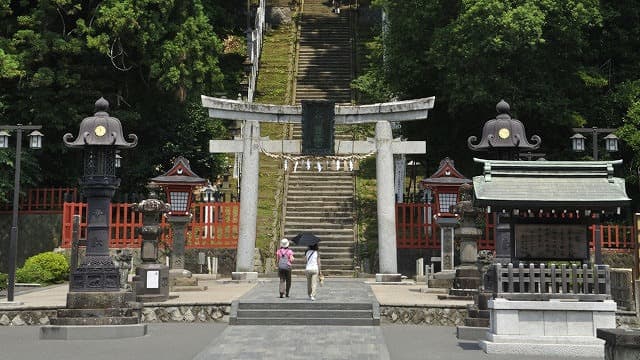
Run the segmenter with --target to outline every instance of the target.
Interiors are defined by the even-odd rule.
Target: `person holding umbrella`
[[[291,285],[291,265],[294,259],[293,252],[289,247],[289,242],[287,238],[283,238],[280,243],[280,247],[276,253],[277,257],[278,265],[278,272],[280,281],[279,284],[279,293],[281,298],[286,295],[288,299]]]
[[[310,300],[315,301],[317,286],[318,282],[319,274],[321,274],[321,268],[320,257],[318,251],[318,247],[317,243],[312,245],[309,245],[307,251],[305,252],[306,262],[305,272],[307,280],[307,287],[308,293]]]

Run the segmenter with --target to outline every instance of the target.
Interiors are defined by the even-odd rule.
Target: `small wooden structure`
[[[483,165],[483,174],[473,178],[475,204],[499,214],[496,229],[496,261],[501,263],[555,260],[589,262],[589,225],[599,225],[602,217],[620,215],[630,201],[626,193],[624,179],[613,176],[614,166],[621,164],[622,160],[612,161],[511,161],[474,159]],[[595,264],[601,264],[601,242],[595,241]],[[598,233],[595,238],[600,238]]]
[[[471,180],[467,178],[463,175],[455,168],[454,161],[447,157],[440,161],[439,167],[437,171],[433,173],[430,177],[421,181],[421,188],[425,190],[427,194],[427,202],[435,204],[436,212],[442,214],[451,214],[451,207],[457,204],[459,200],[458,194],[459,185],[471,183]]]

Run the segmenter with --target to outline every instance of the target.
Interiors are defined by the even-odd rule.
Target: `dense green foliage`
[[[67,280],[69,275],[69,265],[66,258],[61,253],[48,252],[44,252],[31,257],[26,260],[24,266],[16,270],[16,282],[25,283],[39,283],[44,285],[63,282]]]
[[[478,173],[471,160],[474,155],[466,146],[466,140],[470,135],[480,136],[483,123],[496,116],[495,105],[501,98],[510,103],[513,117],[524,122],[528,136],[539,134],[543,141],[541,150],[549,160],[578,159],[581,155],[571,154],[569,138],[573,133],[571,127],[624,127],[617,133],[623,140],[621,154],[607,155],[601,150],[602,157],[625,158],[625,173],[631,183],[637,183],[635,170],[640,164],[640,107],[640,64],[637,60],[637,51],[640,47],[640,5],[636,2],[604,0],[373,0],[374,4],[384,9],[387,21],[383,35],[370,44],[370,68],[353,84],[372,101],[387,101],[391,98],[407,99],[436,96],[436,105],[426,121],[403,125],[403,131],[409,139],[426,139],[428,154],[419,160],[426,164],[425,175],[430,175],[444,156],[454,158],[459,169],[469,176]]]
[[[44,150],[37,152],[24,149],[23,184],[46,186],[75,186],[82,171],[80,164],[81,151],[64,149],[61,139],[65,132],[77,136],[78,126],[83,118],[92,115],[94,102],[102,95],[111,103],[109,114],[121,120],[125,134],[136,133],[140,140],[138,148],[122,153],[122,191],[141,191],[149,178],[168,168],[177,155],[183,155],[191,160],[191,167],[201,176],[210,178],[219,173],[225,164],[220,156],[208,154],[208,139],[227,136],[222,122],[210,120],[200,104],[200,94],[236,96],[242,69],[243,51],[244,3],[229,0],[225,1],[114,0],[77,2],[65,0],[43,1],[22,1],[0,0],[0,120],[0,124],[43,124]],[[12,186],[13,153],[2,150],[0,157],[0,194]]]
[[[8,279],[8,275],[4,273],[0,273],[0,290],[6,289],[8,284],[7,283]]]

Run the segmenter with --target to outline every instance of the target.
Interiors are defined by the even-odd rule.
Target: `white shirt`
[[[308,250],[305,255],[307,260],[306,265],[306,270],[319,270],[318,267],[317,260],[318,252],[314,250]]]

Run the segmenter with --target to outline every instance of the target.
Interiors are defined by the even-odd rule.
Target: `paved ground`
[[[458,342],[455,336],[455,328],[407,325],[385,325],[376,327],[322,326],[229,326],[225,324],[170,324],[150,324],[148,336],[131,339],[79,341],[39,340],[39,328],[35,326],[25,327],[0,327],[0,360],[31,359],[99,360],[128,359],[145,360],[170,359],[174,360],[257,359],[325,359],[329,360],[348,359],[389,359],[398,360],[431,359],[469,360],[474,359],[513,359],[513,356],[490,356],[481,351],[475,342]],[[423,286],[407,283],[400,285],[386,285],[374,284],[362,279],[327,279],[326,284],[318,289],[317,302],[351,302],[376,299],[381,305],[436,306],[462,305],[468,302],[438,300],[436,294],[422,292]],[[242,284],[221,280],[202,279],[201,284],[209,288],[205,292],[180,292],[178,298],[168,301],[175,304],[228,303],[236,299],[255,301],[308,301],[304,278],[295,278],[290,298],[278,300],[278,279],[263,279],[253,284]],[[22,302],[21,307],[49,307],[64,306],[66,302],[67,285],[62,285],[16,293],[16,300]],[[534,357],[518,356],[518,360],[553,359],[548,357]]]
[[[363,357],[353,357],[353,350],[357,347],[347,348],[312,340],[323,336],[337,327],[289,327],[229,326],[222,324],[153,324],[149,325],[149,334],[145,337],[115,340],[92,340],[74,341],[38,340],[39,327],[0,327],[0,360],[40,360],[44,359],[87,360],[112,360],[116,359],[157,360],[161,359],[182,360],[190,360],[202,352],[209,353],[221,343],[231,338],[240,338],[248,344],[245,350],[227,348],[224,354],[214,354],[210,357],[200,357],[200,359],[250,359],[255,360],[270,359],[328,359],[334,349],[341,349],[340,359],[362,359]],[[405,325],[380,326],[376,332],[371,327],[357,330],[365,334],[369,328],[369,337],[379,340],[378,331],[384,342],[389,357],[370,357],[377,359],[410,360],[469,360],[488,359],[513,360],[514,356],[490,356],[481,351],[475,343],[459,343],[455,337],[455,328]],[[273,339],[286,337],[287,349],[295,349],[293,353],[271,357],[258,356],[281,349]],[[559,358],[517,356],[517,360],[559,360]],[[298,328],[304,328],[316,335],[310,339],[302,336]],[[348,333],[350,329],[337,329],[338,333],[334,333],[333,339]]]

